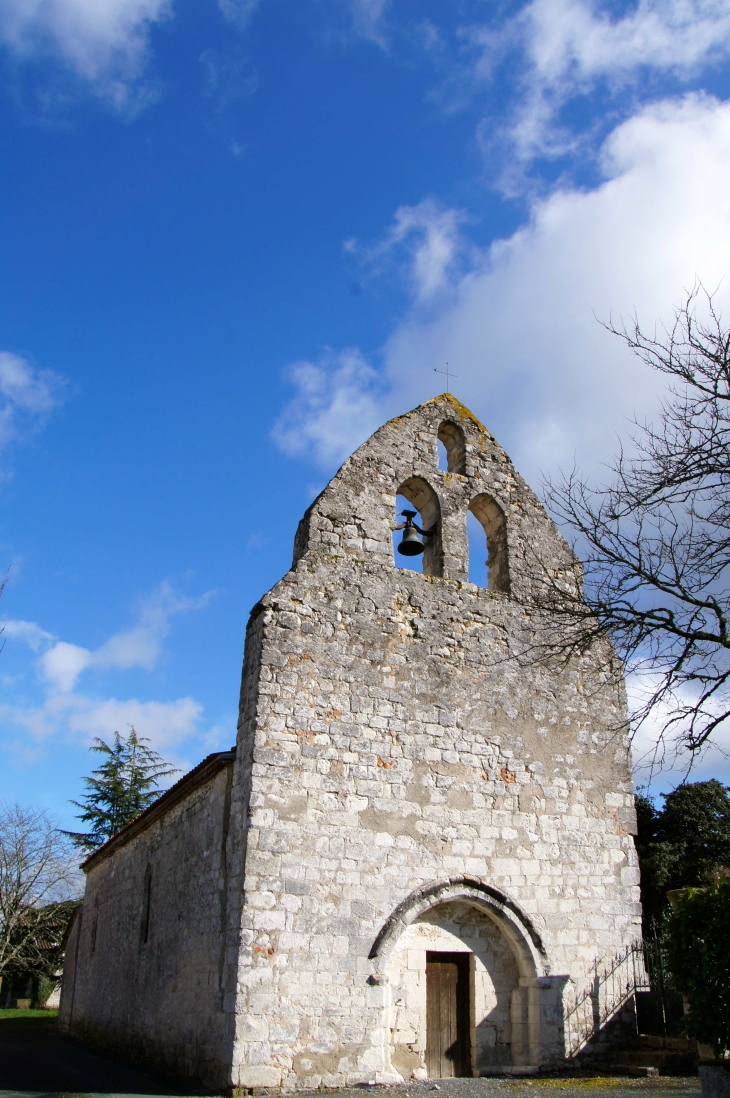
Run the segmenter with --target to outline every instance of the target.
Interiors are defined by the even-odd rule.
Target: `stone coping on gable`
[[[124,845],[186,797],[194,790],[211,779],[222,769],[232,764],[235,758],[236,747],[229,750],[210,754],[172,786],[157,800],[94,852],[79,867],[86,873],[101,861],[108,857],[120,847]]]

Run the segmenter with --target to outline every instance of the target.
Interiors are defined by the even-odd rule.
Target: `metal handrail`
[[[650,990],[644,959],[644,949],[642,941],[634,941],[608,961],[595,962],[593,976],[587,987],[580,994],[565,1016],[564,1027],[567,1058],[574,1057],[624,1006],[637,991]]]

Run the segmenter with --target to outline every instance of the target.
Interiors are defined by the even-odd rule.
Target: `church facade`
[[[498,443],[468,410],[447,393],[384,425],[349,458],[304,516],[296,535],[293,567],[252,610],[247,629],[236,747],[209,757],[84,863],[87,891],[67,944],[60,1022],[67,1031],[234,1093],[260,1087],[312,1088],[465,1075],[528,1073],[570,1061],[595,1024],[594,977],[600,966],[619,967],[641,932],[633,799],[623,684],[608,640],[563,660],[530,658],[538,627],[526,596],[537,567],[561,581],[575,574],[573,553]],[[425,535],[422,574],[395,567],[393,549],[397,494],[408,500]],[[489,552],[487,585],[469,583],[467,512],[481,522]],[[448,470],[439,469],[438,441],[448,454]],[[606,1001],[606,1017],[622,1004]]]

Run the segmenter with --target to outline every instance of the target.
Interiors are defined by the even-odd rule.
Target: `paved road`
[[[0,1020],[0,1098],[59,1098],[72,1095],[129,1097],[143,1095],[202,1095],[200,1090],[188,1089],[168,1079],[153,1075],[97,1053],[61,1036],[54,1021],[29,1019]],[[380,1098],[700,1098],[698,1080],[661,1077],[650,1079],[547,1078],[514,1080],[500,1079],[447,1080],[390,1087],[359,1087],[337,1092],[337,1098],[363,1098],[364,1091],[375,1090]]]

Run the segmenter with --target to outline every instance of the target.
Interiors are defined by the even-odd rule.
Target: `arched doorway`
[[[411,897],[383,928],[370,956],[380,961],[380,981],[386,986],[385,1044],[389,1050],[390,1068],[406,1079],[476,1076],[528,1071],[540,1064],[540,1013],[537,992],[539,975],[545,966],[541,941],[528,920],[523,920],[516,908],[494,890],[467,880],[423,890]]]

